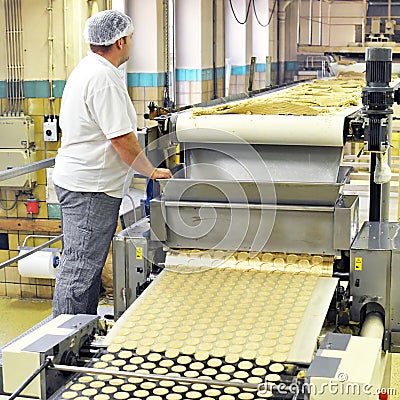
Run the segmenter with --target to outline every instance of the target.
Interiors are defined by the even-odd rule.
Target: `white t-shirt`
[[[56,157],[53,175],[53,183],[67,190],[81,192],[103,192],[114,197],[122,197],[128,188],[134,172],[120,157],[111,143],[111,139],[137,130],[137,115],[130,98],[125,84],[118,69],[102,56],[89,52],[88,56],[81,60],[70,76],[66,84],[62,98],[60,113],[60,126],[62,130],[61,146]]]

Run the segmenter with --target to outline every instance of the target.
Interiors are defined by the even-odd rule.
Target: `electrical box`
[[[58,116],[44,116],[43,131],[44,137],[44,141],[50,141],[54,142],[58,140],[58,133],[59,129],[58,120]]]
[[[0,171],[11,169],[17,167],[26,165],[36,161],[35,141],[34,120],[29,116],[0,116]],[[37,180],[35,172],[27,174],[1,181],[0,182],[0,188],[8,188],[16,190],[32,189]]]
[[[33,119],[29,116],[20,116],[14,117],[0,116],[0,147],[4,149],[5,148],[22,149],[28,148],[33,145],[35,141],[34,124]]]
[[[19,150],[15,149],[0,149],[0,171],[7,170],[32,163],[36,161],[36,152],[32,149]],[[0,181],[0,187],[3,188],[17,189],[19,190],[28,189],[32,189],[37,181],[37,172],[32,172],[27,174],[22,175],[12,178],[6,180]]]

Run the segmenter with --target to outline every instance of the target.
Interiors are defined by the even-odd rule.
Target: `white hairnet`
[[[132,34],[134,29],[132,19],[122,12],[115,10],[107,10],[96,13],[86,21],[83,34],[87,43],[105,46],[113,44],[119,39],[125,36]]]

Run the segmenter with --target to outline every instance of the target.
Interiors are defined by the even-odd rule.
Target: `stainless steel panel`
[[[359,200],[358,196],[349,195],[345,196],[342,196],[335,207],[334,218],[334,241],[333,246],[335,249],[348,250],[353,242],[359,230]]]
[[[113,259],[114,313],[118,318],[137,297],[139,286],[145,283],[149,274],[147,261],[148,253],[148,239],[142,234],[149,229],[149,223],[147,219],[142,219],[135,224],[127,228],[114,237],[113,242]]]
[[[190,179],[206,180],[210,179],[229,180],[247,180],[281,182],[301,182],[336,183],[343,150],[342,147],[288,146],[238,144],[198,143],[185,143],[186,177]]]
[[[167,234],[166,244],[173,248],[197,248],[208,249],[287,252],[322,254],[338,254],[333,247],[333,231],[334,207],[280,206],[274,206],[251,204],[236,204],[181,202],[170,202],[165,202],[165,214]],[[164,231],[158,226],[163,224],[162,220],[152,218],[152,229],[156,231]]]
[[[151,224],[150,236],[151,240],[167,241],[167,228],[165,218],[166,220],[166,215],[164,202],[163,202],[156,198],[156,199],[151,200],[150,204]]]
[[[388,314],[389,327],[391,331],[391,343],[392,351],[400,352],[400,287],[400,251],[392,251],[391,268],[391,276],[390,299],[390,307],[387,311],[389,315]]]
[[[390,292],[392,252],[393,249],[399,249],[400,241],[398,237],[399,223],[377,222],[365,222],[357,236],[351,248],[350,257],[350,290],[353,297],[353,303],[351,309],[351,318],[357,322],[360,318],[361,311],[366,304],[381,306],[386,313],[385,318],[385,327],[389,330],[390,300]]]
[[[388,290],[389,274],[391,254],[389,250],[371,250],[351,249],[350,279],[350,291],[353,298],[353,303],[351,307],[351,318],[355,321],[359,321],[361,317],[361,312],[364,306],[369,303],[373,304],[377,304],[385,310],[388,305]]]
[[[113,275],[114,306],[114,315],[116,318],[121,315],[126,309],[128,305],[127,302],[127,296],[131,298],[131,293],[126,293],[132,291],[127,287],[126,270],[126,243],[124,237],[114,236],[112,244]]]
[[[352,248],[356,249],[383,250],[393,250],[400,251],[400,224],[396,222],[365,222],[362,227]]]
[[[333,206],[336,202],[339,196],[340,189],[343,187],[344,181],[335,184],[329,183],[306,182],[302,183],[296,182],[239,181],[233,181],[185,179],[174,179],[172,180],[160,180],[159,183],[165,200],[195,201],[214,202],[237,203],[285,204],[288,205],[322,205]]]

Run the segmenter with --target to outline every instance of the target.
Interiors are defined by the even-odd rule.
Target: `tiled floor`
[[[2,321],[0,331],[0,348],[47,317],[51,314],[51,301],[39,300],[11,299],[12,298],[0,298],[0,313]]]

